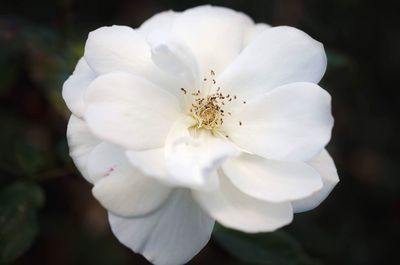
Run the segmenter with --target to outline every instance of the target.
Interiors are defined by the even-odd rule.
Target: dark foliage
[[[363,265],[394,264],[397,259],[398,242],[400,238],[400,184],[398,99],[400,60],[399,2],[395,1],[372,1],[350,0],[322,1],[294,0],[290,1],[222,0],[209,2],[190,0],[109,1],[43,0],[34,1],[23,0],[19,1],[1,1],[0,6],[0,251],[0,264],[34,265],[106,264],[149,264],[142,257],[134,254],[118,243],[109,230],[105,212],[92,197],[89,184],[79,175],[68,155],[65,132],[69,114],[61,98],[62,83],[70,74],[82,52],[87,33],[103,25],[122,24],[136,27],[149,16],[164,9],[180,10],[206,3],[230,7],[245,12],[257,21],[278,25],[284,24],[298,27],[323,43],[328,53],[329,66],[321,85],[332,94],[335,123],[332,140],[328,147],[336,162],[341,180],[329,198],[316,210],[296,215],[294,222],[282,231],[272,234],[250,236],[218,227],[211,242],[190,264],[259,264],[282,265],[290,264]]]

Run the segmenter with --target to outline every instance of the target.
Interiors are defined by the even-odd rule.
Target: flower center
[[[199,93],[197,92],[192,95],[195,96],[194,104],[193,102],[190,109],[190,113],[196,122],[195,126],[199,129],[203,128],[212,131],[216,129],[221,126],[223,122],[224,110],[220,106],[222,102],[222,96],[216,93],[209,95],[205,97],[200,97]]]
[[[189,115],[194,119],[195,123],[191,128],[198,129],[203,129],[211,131],[212,134],[217,133],[229,137],[220,129],[224,122],[224,118],[227,116],[231,116],[231,112],[223,110],[225,106],[238,99],[236,95],[225,94],[221,92],[221,88],[216,86],[216,82],[214,78],[215,74],[211,69],[209,78],[203,78],[204,82],[202,92],[200,90],[190,93],[193,97],[193,101],[191,104],[189,111]],[[188,91],[181,87],[182,92],[187,95]],[[241,126],[242,122],[238,120],[238,125]],[[247,104],[244,100],[242,104]]]

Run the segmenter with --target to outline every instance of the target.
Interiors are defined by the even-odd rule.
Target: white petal
[[[201,6],[184,11],[181,15],[177,17],[172,27],[172,31],[189,45],[195,55],[201,62],[203,72],[207,73],[212,69],[218,74],[239,54],[242,48],[244,37],[248,28],[254,24],[250,18],[246,15],[227,8],[208,6]]]
[[[108,73],[121,71],[135,74],[141,76],[146,79],[161,86],[167,90],[180,85],[176,81],[161,71],[152,61],[150,48],[144,36],[131,28],[126,26],[113,26],[109,27],[103,27],[91,32],[86,43],[84,57],[91,68],[99,75]]]
[[[89,85],[96,77],[96,75],[86,62],[85,58],[81,58],[78,62],[74,71],[72,75],[64,82],[62,91],[62,95],[64,100],[66,104],[73,114],[82,118],[84,109],[83,95]]]
[[[168,30],[172,27],[173,23],[175,20],[180,14],[180,12],[177,12],[170,10],[158,13],[150,18],[144,22],[142,24],[139,28],[138,31],[145,36],[154,31],[164,30]]]
[[[166,167],[166,164],[164,148],[156,148],[158,149],[153,149],[134,151],[126,151],[126,155],[131,164],[141,170],[143,173],[161,180],[168,178],[168,171]]]
[[[207,212],[220,223],[225,226],[228,227],[245,232],[252,233],[273,231],[291,222],[293,217],[292,208],[290,202],[272,203],[258,200],[248,196],[235,188],[226,177],[221,175],[220,184],[220,190],[209,192],[193,191],[194,197],[205,210]]]
[[[244,154],[239,157],[230,159],[223,163],[222,167],[225,174],[239,190],[251,196],[261,200],[265,200],[271,202],[281,202],[304,198],[310,195],[314,192],[322,188],[322,183],[321,178],[318,173],[310,166],[303,162],[298,162],[278,161],[268,160],[258,156]]]
[[[87,171],[89,176],[92,181],[97,182],[102,179],[108,177],[112,175],[128,175],[132,172],[133,168],[129,163],[126,158],[124,149],[120,147],[110,143],[102,142],[95,147],[89,155],[87,161]]]
[[[165,156],[168,170],[172,181],[179,183],[183,186],[201,189],[215,189],[217,184],[216,178],[210,175],[224,160],[232,156],[239,155],[240,151],[231,143],[204,130],[200,130],[190,133],[189,130],[191,118],[177,121],[168,135],[165,146]],[[198,135],[193,135],[195,133]]]
[[[96,73],[101,74],[118,71],[132,71],[137,74],[141,72],[151,65],[151,58],[150,49],[146,42],[144,37],[131,28],[126,26],[112,26],[110,27],[102,27],[94,31],[90,32],[86,43],[84,56],[91,68],[95,70]]]
[[[160,207],[167,198],[170,192],[170,188],[162,185],[156,181],[145,176],[130,165],[125,156],[125,151],[120,147],[107,143],[102,143],[95,148],[88,159],[88,170],[90,177],[96,181],[94,188],[92,190],[93,194],[106,209],[116,214],[123,216],[134,216],[146,214]]]
[[[67,129],[67,136],[70,154],[76,166],[82,175],[88,182],[93,183],[93,180],[89,176],[87,170],[87,160],[89,155],[96,146],[102,142],[97,138],[90,132],[88,127],[86,123],[82,120],[71,114],[68,124]]]
[[[318,206],[330,193],[335,186],[339,181],[338,174],[333,160],[325,149],[320,154],[308,162],[311,166],[319,172],[322,178],[323,184],[323,188],[310,196],[306,198],[299,200],[292,201],[292,205],[295,212],[302,212],[310,210]]]
[[[244,47],[249,45],[253,40],[266,30],[271,28],[271,26],[267,24],[263,23],[258,23],[251,27],[250,27],[246,33],[244,43]]]
[[[288,27],[275,27],[264,31],[255,38],[242,52],[236,59],[221,75],[218,80],[225,93],[235,94],[247,100],[258,96],[278,86],[294,82],[307,82],[318,83],[324,74],[326,67],[326,56],[324,50],[323,45],[303,32],[294,28]]]
[[[174,76],[179,80],[183,79],[186,83],[185,87],[190,88],[199,87],[201,78],[200,67],[193,53],[187,45],[169,32],[165,31],[153,31],[148,37],[148,41],[151,46],[152,58],[154,63],[161,69]],[[182,98],[182,91],[180,91],[180,87],[176,87],[177,92],[179,92]]]
[[[183,190],[179,190],[170,196],[170,197],[160,209],[151,214],[142,217],[132,218],[123,218],[109,213],[109,221],[113,232],[120,242],[135,252],[140,253],[155,265],[169,265],[184,264],[194,257],[209,241],[214,224],[214,220],[204,213],[193,200],[189,192]]]
[[[164,90],[145,80],[133,75],[125,73],[113,73],[98,77],[89,87],[85,97],[87,108],[85,114],[85,118],[94,134],[100,138],[120,145],[125,146],[129,149],[139,149],[156,148],[163,145],[169,129],[177,117],[179,109],[179,104],[176,98]]]
[[[235,110],[232,114],[232,118],[226,120],[224,124],[226,132],[233,141],[241,147],[251,152],[272,160],[289,160],[306,161],[319,153],[330,140],[333,123],[333,118],[331,114],[331,104],[330,95],[324,90],[317,85],[312,83],[293,83],[279,87],[258,98],[243,104],[243,107]],[[242,126],[239,127],[238,120],[242,122]]]
[[[172,187],[189,187],[197,189],[203,189],[207,190],[214,189],[218,186],[218,177],[215,172],[211,172],[201,178],[197,179],[190,179],[189,171],[185,176],[188,178],[182,179],[180,175],[176,176],[171,174],[168,170],[165,157],[165,152],[164,148],[159,148],[157,149],[152,149],[140,151],[127,151],[126,154],[131,164],[138,168],[149,177],[155,178],[156,179],[165,185]]]

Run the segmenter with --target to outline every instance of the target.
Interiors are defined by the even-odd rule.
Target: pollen
[[[221,96],[216,94],[212,94],[205,97],[201,97],[197,93],[195,100],[191,107],[190,112],[192,116],[196,122],[195,126],[199,129],[203,128],[204,129],[213,131],[213,130],[217,129],[222,125],[223,121],[222,117],[223,117],[224,110],[220,107],[221,101]]]
[[[208,130],[212,133],[222,135],[228,138],[230,137],[225,134],[221,128],[227,115],[232,117],[232,112],[223,110],[230,104],[238,98],[236,95],[224,94],[223,89],[219,86],[217,86],[217,82],[215,78],[215,72],[211,70],[208,77],[203,77],[203,85],[202,89],[188,89],[182,88],[180,89],[185,96],[192,95],[192,102],[190,106],[189,115],[193,118],[194,122],[193,126],[191,128]],[[239,126],[241,126],[243,122],[239,121]]]

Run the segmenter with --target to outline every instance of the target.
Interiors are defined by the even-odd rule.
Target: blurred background
[[[79,174],[69,157],[65,134],[69,114],[61,97],[62,84],[71,73],[83,49],[88,32],[105,25],[120,24],[136,27],[153,14],[166,9],[180,10],[206,3],[225,6],[247,13],[257,22],[266,22],[272,25],[290,25],[300,28],[324,44],[328,55],[328,70],[321,84],[333,96],[333,110],[336,121],[331,142],[328,149],[336,161],[341,181],[326,201],[315,210],[296,215],[293,223],[282,230],[271,234],[246,235],[217,226],[213,238],[204,250],[188,264],[214,264],[321,265],[368,265],[395,264],[398,259],[400,232],[400,186],[398,98],[400,61],[400,38],[399,15],[400,5],[398,1],[341,0],[329,1],[284,0],[268,1],[243,0],[227,1],[160,0],[139,1],[129,0],[102,1],[54,0],[1,0],[0,8],[0,264],[35,265],[95,264],[100,265],[148,264],[144,258],[129,251],[113,237],[108,226],[105,212],[91,195],[91,187]]]

